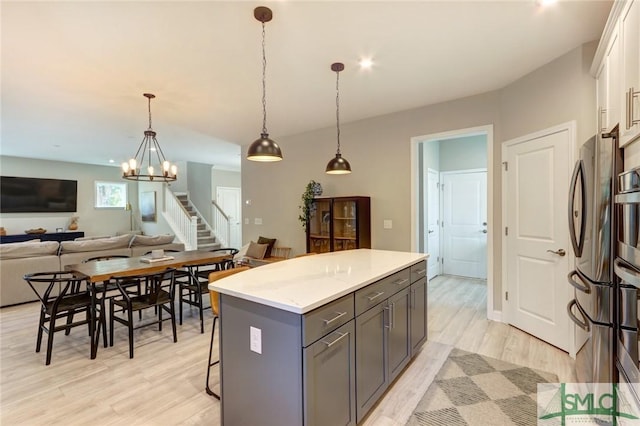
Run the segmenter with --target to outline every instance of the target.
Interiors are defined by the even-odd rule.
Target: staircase
[[[200,213],[190,202],[187,194],[176,195],[177,198],[189,215],[197,217],[197,250],[206,250],[211,251],[220,248],[221,244],[217,240],[210,227],[202,217]]]

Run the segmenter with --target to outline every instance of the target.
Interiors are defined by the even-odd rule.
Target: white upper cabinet
[[[603,59],[597,75],[597,120],[599,132],[609,132],[620,120],[620,60],[620,48],[618,26],[616,26],[612,33]]]
[[[619,23],[620,27],[621,43],[620,71],[622,86],[622,94],[619,105],[621,105],[620,130],[620,143],[622,147],[640,136],[640,0],[631,0],[626,5],[622,12]]]

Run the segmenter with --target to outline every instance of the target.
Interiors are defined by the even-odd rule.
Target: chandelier
[[[176,180],[177,176],[177,167],[166,160],[159,144],[156,138],[156,132],[152,130],[151,108],[150,107],[151,100],[156,96],[147,92],[142,95],[148,98],[149,126],[144,132],[144,137],[134,157],[122,163],[123,179],[139,181],[153,181],[155,180],[167,182]],[[143,170],[146,164],[146,170]]]

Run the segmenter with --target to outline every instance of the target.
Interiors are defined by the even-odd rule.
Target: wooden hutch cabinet
[[[306,248],[308,253],[320,253],[362,248],[371,248],[370,197],[353,196],[351,197],[319,197],[314,199],[312,210],[306,226]]]

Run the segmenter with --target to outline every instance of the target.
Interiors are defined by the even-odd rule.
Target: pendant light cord
[[[336,112],[337,134],[337,154],[340,154],[340,130],[339,109],[339,71],[336,71]]]
[[[262,21],[262,63],[263,67],[262,86],[263,90],[262,99],[263,115],[263,119],[262,134],[268,134],[266,126],[267,115],[266,108],[266,68],[267,64],[265,50],[266,43],[265,42],[265,23],[266,22]]]

